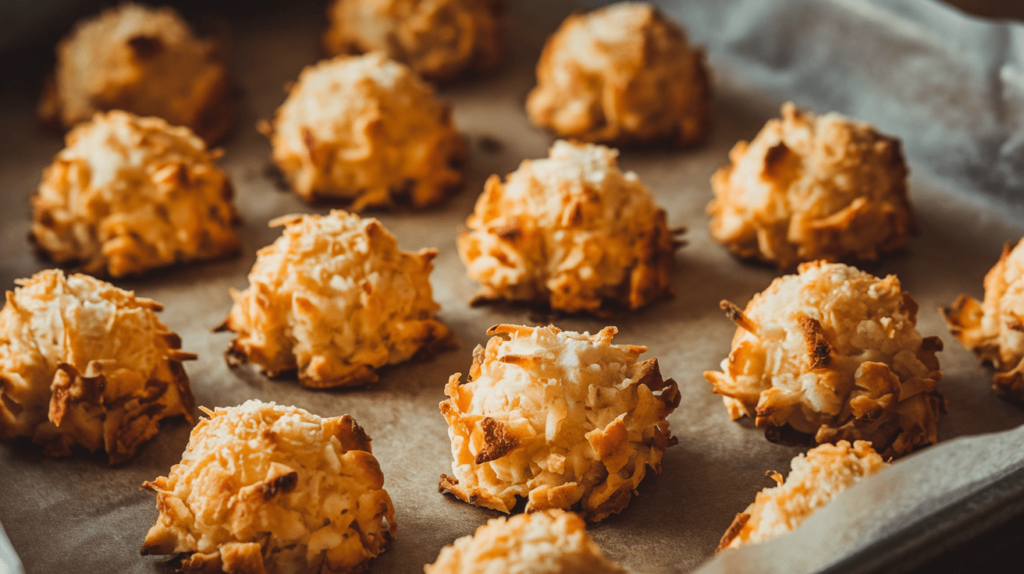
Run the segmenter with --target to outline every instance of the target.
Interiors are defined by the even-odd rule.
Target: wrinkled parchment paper
[[[626,510],[589,530],[610,556],[635,573],[690,572],[712,558],[720,535],[761,488],[772,484],[765,470],[784,471],[800,449],[769,444],[749,421],[732,422],[701,374],[726,356],[734,327],[717,307],[723,297],[742,305],[777,275],[773,270],[739,263],[708,237],[704,208],[712,196],[708,180],[737,139],[750,139],[786,98],[825,111],[833,109],[873,120],[881,131],[903,137],[912,169],[911,192],[920,230],[907,251],[865,268],[876,274],[896,273],[921,305],[919,329],[946,341],[940,357],[950,412],[939,421],[942,441],[1011,429],[1024,423],[1024,410],[997,399],[990,389],[990,374],[948,334],[936,309],[963,293],[982,296],[981,278],[998,257],[1003,242],[1024,236],[1024,216],[1007,201],[1020,191],[1020,29],[972,20],[928,0],[872,1],[822,0],[693,0],[663,3],[708,50],[716,87],[714,134],[706,145],[692,150],[625,149],[620,164],[637,172],[669,214],[669,223],[690,227],[673,276],[675,299],[607,321],[582,317],[553,317],[560,328],[595,331],[610,323],[619,327],[618,342],[645,345],[682,390],[682,404],[669,419],[680,444],[666,452],[662,475],[649,475]],[[525,158],[543,157],[552,138],[528,125],[522,105],[543,40],[572,9],[598,3],[507,1],[507,61],[501,72],[441,90],[471,146],[466,188],[440,208],[424,213],[376,214],[406,249],[439,248],[433,284],[443,320],[455,331],[461,345],[430,360],[385,368],[377,386],[343,391],[305,391],[293,380],[270,380],[248,367],[229,370],[222,357],[232,335],[211,333],[230,309],[229,287],[243,288],[256,251],[279,235],[265,222],[285,213],[318,211],[277,188],[266,172],[269,143],[253,129],[284,100],[282,86],[319,57],[317,42],[325,24],[319,2],[233,18],[233,69],[239,86],[237,127],[222,162],[236,186],[244,254],[236,260],[171,269],[117,284],[164,303],[163,319],[200,358],[186,366],[199,405],[232,406],[250,398],[296,405],[323,416],[351,414],[370,434],[398,515],[398,542],[372,565],[374,573],[418,572],[442,547],[498,514],[436,493],[437,479],[452,463],[445,423],[437,408],[448,375],[468,370],[472,350],[493,323],[530,323],[527,312],[516,307],[468,307],[477,286],[465,276],[454,239],[489,174],[510,172]],[[173,420],[129,464],[109,469],[102,454],[48,460],[29,443],[0,444],[0,519],[27,572],[162,572],[161,559],[137,554],[145,534],[157,517],[154,496],[138,487],[178,463],[191,427]],[[898,556],[891,537],[934,531],[944,523],[917,521],[946,506],[946,523],[958,526],[987,484],[1014,477],[1024,453],[1007,446],[1021,441],[1018,431],[931,447],[852,489],[794,534],[765,545],[732,552],[706,564],[707,572],[811,572],[854,556],[855,566],[868,564],[859,550],[881,548],[876,555]],[[47,267],[30,249],[28,199],[61,140],[39,131],[32,117],[36,91],[4,90],[0,99],[0,191],[4,198],[0,229],[0,287]],[[500,141],[500,151],[479,144],[484,137]]]

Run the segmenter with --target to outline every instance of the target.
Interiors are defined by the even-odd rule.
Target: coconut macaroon
[[[452,375],[444,391],[449,398],[439,405],[448,423],[453,455],[452,476],[442,474],[439,489],[472,504],[509,513],[520,498],[526,499],[526,512],[554,509],[578,509],[587,520],[595,522],[624,509],[645,475],[647,466],[660,473],[663,451],[676,443],[666,418],[679,404],[680,396],[675,381],[663,379],[656,359],[637,361],[646,347],[611,344],[617,328],[608,326],[595,335],[564,332],[552,326],[539,328],[498,324],[487,332],[493,336],[485,348],[477,346],[467,382],[461,382],[459,373]]]
[[[175,554],[186,572],[267,573],[337,573],[360,572],[395,539],[397,528],[392,502],[384,487],[384,477],[371,450],[371,439],[349,415],[324,419],[301,409],[250,400],[240,406],[203,411],[208,415],[193,430],[181,462],[173,466],[167,476],[142,485],[157,494],[158,519],[145,538],[142,554]]]
[[[655,204],[652,194],[633,172],[622,173],[617,164],[617,150],[597,145],[556,141],[547,159],[524,161],[503,183],[498,175],[491,175],[457,243],[469,276],[483,285],[478,301],[505,300],[530,302],[569,312],[601,312],[615,306],[636,309],[671,293],[668,277],[674,263],[674,250],[680,245],[667,226],[665,212]]]
[[[505,572],[514,572],[520,574],[574,574],[583,572],[595,574],[627,574],[625,570],[610,561],[587,533],[585,521],[575,514],[557,510],[539,512],[492,519],[477,529],[474,535],[460,538],[442,549],[435,563],[424,566],[424,574],[475,574]]]
[[[771,476],[778,486],[763,489],[743,512],[738,514],[720,542],[718,551],[735,548],[748,544],[761,542],[792,531],[814,512],[827,504],[839,493],[888,466],[867,441],[856,441],[852,446],[846,440],[833,445],[825,444],[810,450],[806,456],[799,454],[791,463],[792,471],[784,482],[780,473],[772,472]]]
[[[722,372],[710,371],[703,373],[734,418],[751,415],[772,442],[802,442],[833,443],[843,440],[869,440],[887,458],[901,456],[937,441],[936,422],[945,402],[936,385],[942,376],[936,354],[943,346],[937,337],[922,338],[916,328],[917,304],[909,294],[902,291],[897,277],[878,278],[849,266],[818,261],[801,265],[798,274],[776,278],[767,290],[754,296],[744,311],[724,300],[721,306],[738,326],[729,356],[721,364]]]
[[[537,85],[528,95],[526,107],[530,119],[535,125],[552,131],[559,136],[576,140],[620,145],[666,141],[682,145],[698,143],[705,139],[710,125],[710,87],[702,51],[690,46],[682,29],[650,3],[620,2],[586,13],[576,13],[568,17],[546,43],[536,69]]]
[[[68,128],[91,118],[96,112],[119,109],[146,116],[159,116],[172,124],[188,126],[208,142],[216,142],[226,134],[230,126],[228,75],[215,42],[197,38],[178,14],[170,7],[155,8],[131,3],[126,3],[106,10],[96,17],[79,22],[56,49],[57,61],[53,78],[44,92],[38,111],[45,120]]]
[[[283,104],[277,111],[272,125],[260,124],[273,145],[272,158],[294,190],[305,200],[343,200],[351,202],[350,208],[357,211],[367,207],[403,207],[422,208],[439,202],[462,182],[461,165],[466,153],[465,145],[452,122],[449,108],[437,100],[433,89],[406,66],[388,59],[381,52],[361,56],[340,56],[305,68]]]
[[[156,317],[161,305],[86,275],[65,276],[60,270],[47,270],[16,282],[20,287],[6,293],[6,303],[0,313],[0,438],[26,437],[43,446],[47,456],[67,456],[75,444],[92,451],[104,449],[112,465],[133,458],[142,443],[156,435],[161,419],[182,415],[191,423],[194,402],[182,361],[196,359],[195,355],[180,351],[181,340]]]
[[[880,254],[903,248],[915,227],[907,194],[907,170],[899,140],[878,133],[870,124],[832,113],[821,116],[797,109],[791,102],[782,105],[782,119],[771,119],[750,143],[739,141],[729,153],[731,164],[716,171],[711,180],[715,198],[709,205],[711,235],[738,256],[772,263],[785,270],[799,263],[821,259],[833,261],[876,260]]]
[[[378,51],[409,66],[414,72],[431,81],[450,81],[466,72],[484,72],[496,67],[500,57],[498,9],[486,0],[335,0],[326,11],[331,24],[323,38],[324,50],[330,54],[359,54]]]
[[[224,171],[216,165],[221,150],[211,151],[187,127],[174,127],[158,117],[140,117],[121,111],[97,114],[90,122],[77,126],[66,137],[66,146],[43,173],[43,177],[32,200],[33,218],[30,237],[38,249],[56,263],[78,265],[84,272],[122,277],[178,263],[208,260],[236,254],[240,247],[233,225],[238,219],[232,203],[233,189]]]
[[[1024,402],[1024,239],[1012,248],[1010,243],[1005,244],[1000,259],[984,277],[984,301],[980,302],[966,295],[960,295],[951,307],[941,309],[952,334],[984,362],[992,365],[995,369],[993,389],[1001,396],[1019,402]]]
[[[249,276],[250,287],[241,292],[230,290],[235,303],[223,327],[238,334],[227,354],[230,362],[250,361],[260,366],[270,377],[296,369],[302,385],[314,388],[360,385],[377,381],[375,369],[426,354],[452,340],[449,329],[433,317],[439,306],[434,302],[429,278],[436,249],[422,249],[415,253],[398,250],[396,238],[375,219],[366,219],[335,209],[328,215],[289,215],[271,221],[270,226],[284,226],[284,233],[271,245],[260,250]]]

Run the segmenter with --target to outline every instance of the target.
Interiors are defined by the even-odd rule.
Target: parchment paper
[[[708,144],[693,150],[625,149],[620,164],[638,173],[668,212],[670,224],[690,227],[673,279],[676,299],[606,321],[583,317],[552,317],[560,328],[595,331],[610,323],[619,327],[618,342],[645,345],[683,392],[681,405],[669,420],[680,443],[665,454],[663,474],[648,476],[626,510],[589,530],[610,556],[635,573],[689,572],[713,556],[718,539],[733,519],[769,481],[765,470],[784,471],[800,449],[769,444],[749,421],[733,422],[702,376],[726,356],[734,327],[717,307],[723,297],[742,305],[777,275],[772,269],[741,264],[708,237],[704,209],[712,196],[708,180],[737,139],[750,139],[786,98],[875,120],[880,130],[903,137],[912,163],[911,194],[921,232],[906,251],[865,268],[876,274],[896,273],[921,305],[919,330],[947,342],[940,357],[950,412],[939,421],[942,440],[1015,428],[1024,423],[1024,410],[997,399],[990,389],[990,374],[948,334],[936,309],[963,293],[982,296],[981,277],[997,259],[1003,242],[1024,236],[1024,221],[1010,205],[981,199],[987,190],[1004,199],[1013,195],[978,175],[986,165],[1013,188],[1012,140],[1021,134],[1019,117],[1006,112],[1021,93],[1005,82],[994,100],[992,82],[980,86],[953,75],[917,96],[903,89],[930,68],[1013,71],[1007,51],[949,49],[985,34],[1002,34],[1013,46],[1020,32],[1001,25],[980,24],[924,0],[886,3],[905,19],[880,15],[882,1],[737,1],[665,3],[708,49],[716,85],[715,128]],[[284,101],[282,86],[319,57],[317,40],[325,24],[319,2],[233,18],[233,69],[239,86],[237,131],[227,142],[223,164],[234,180],[241,215],[242,257],[218,263],[175,268],[117,284],[164,303],[163,319],[200,358],[186,366],[199,405],[230,406],[251,398],[299,406],[324,417],[350,413],[369,433],[397,511],[398,541],[373,564],[373,572],[418,572],[447,544],[499,514],[436,493],[438,475],[451,470],[446,425],[437,408],[448,375],[468,370],[474,345],[485,343],[484,331],[494,323],[531,323],[526,310],[502,306],[469,308],[477,286],[466,277],[453,241],[489,174],[511,172],[523,158],[543,157],[552,138],[528,125],[522,105],[543,40],[573,8],[595,4],[520,0],[507,3],[507,61],[499,73],[442,90],[471,146],[466,188],[442,207],[425,213],[376,214],[406,249],[439,248],[433,284],[443,320],[455,331],[461,346],[434,359],[383,369],[380,384],[362,389],[320,392],[302,389],[294,380],[269,380],[250,367],[227,369],[222,356],[232,335],[211,333],[230,309],[229,287],[243,288],[256,251],[278,236],[265,222],[285,213],[320,211],[277,189],[266,173],[269,144],[252,127]],[[157,517],[153,495],[138,486],[167,472],[186,446],[190,426],[173,420],[129,464],[109,469],[102,454],[49,459],[28,443],[0,444],[0,519],[27,572],[161,572],[160,558],[138,556],[144,535]],[[707,565],[709,572],[796,572],[820,570],[921,526],[915,520],[959,500],[973,501],[983,485],[1016,472],[1022,454],[1005,444],[1020,440],[1016,435],[983,437],[927,449],[851,490],[794,534],[765,545],[729,553]],[[0,217],[0,287],[47,267],[27,245],[29,199],[43,169],[63,143],[37,130],[32,115],[36,90],[10,89],[0,98],[0,191],[6,199]],[[923,63],[914,69],[868,77],[852,73],[862,64],[884,72],[883,62],[905,62],[909,57]],[[932,33],[941,43],[921,41],[920,29],[936,20],[964,25],[961,37],[944,28]],[[936,121],[929,131],[916,131],[922,118],[953,118],[946,106],[965,103],[958,123]],[[854,36],[873,46],[870,53],[838,49],[854,44]],[[500,151],[486,151],[479,141],[486,136],[502,142]],[[992,130],[1007,137],[993,155]],[[987,54],[984,68],[971,68],[978,54]],[[897,556],[899,547],[884,549],[878,555]],[[949,524],[968,511],[952,509]]]

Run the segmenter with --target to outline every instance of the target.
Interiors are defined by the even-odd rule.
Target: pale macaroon
[[[528,95],[526,109],[532,123],[565,139],[620,145],[666,142],[678,145],[693,145],[706,139],[711,124],[711,89],[703,51],[690,45],[682,28],[649,2],[618,2],[589,12],[571,14],[547,41],[536,68],[537,85]]]
[[[0,316],[0,438],[26,437],[43,446],[46,456],[67,456],[77,444],[91,451],[104,450],[111,464],[123,463],[134,456],[144,442],[156,435],[162,419],[180,416],[192,423],[194,401],[182,362],[195,359],[195,355],[181,351],[181,339],[157,318],[162,305],[86,275],[66,275],[60,270],[47,270],[16,282],[18,287],[8,293]]]
[[[53,77],[47,86],[39,105],[39,112],[43,119],[66,128],[88,120],[97,112],[121,109],[140,115],[161,117],[173,125],[187,126],[209,143],[215,143],[226,135],[231,125],[228,73],[216,42],[195,36],[185,21],[170,7],[152,7],[128,2],[103,11],[99,15],[79,21],[56,48],[57,62]]]
[[[549,510],[491,519],[471,536],[465,536],[444,547],[435,562],[424,567],[424,574],[486,574],[502,572],[517,574],[626,574],[626,570],[613,563],[587,533],[585,521],[577,515],[559,510]]]
[[[585,519],[594,523],[625,509],[649,469],[659,474],[664,451],[678,441],[670,434],[667,416],[679,405],[680,395],[675,381],[663,379],[656,359],[638,360],[646,347],[612,344],[617,328],[608,326],[596,334],[562,331],[552,326],[539,328],[499,324],[488,331],[492,337],[485,348],[477,346],[467,381],[458,373],[451,376],[444,392],[449,398],[439,405],[448,424],[453,458],[451,476],[442,474],[439,489],[472,504],[508,513],[524,498],[526,513],[551,509],[578,510]]]
[[[449,107],[437,100],[434,89],[406,66],[377,52],[361,56],[338,56],[304,68],[285,101],[278,109],[271,124],[259,124],[272,146],[272,158],[293,190],[304,200],[349,202],[349,209],[357,211],[367,208],[422,208],[439,203],[462,182],[462,164],[466,154],[465,144],[454,126]]]
[[[556,141],[545,159],[526,160],[502,182],[499,176],[491,175],[458,240],[458,249],[469,276],[482,284],[477,301],[520,301],[568,312],[604,313],[615,308],[638,309],[671,294],[670,277],[679,243],[674,237],[683,231],[668,228],[666,212],[656,204],[653,195],[633,171],[621,172],[617,161],[618,151],[604,146]]]
[[[159,517],[145,538],[142,555],[174,555],[184,572],[242,574],[315,574],[364,572],[369,562],[387,549],[397,532],[393,503],[384,487],[384,477],[371,451],[370,438],[349,415],[323,419],[302,409],[251,400],[239,406],[210,410],[193,430],[180,462],[172,466],[168,474],[142,486],[156,493]]]
[[[943,376],[935,353],[943,348],[938,337],[922,337],[916,327],[918,306],[893,274],[881,279],[850,266],[820,261],[801,265],[797,274],[776,278],[766,290],[754,296],[743,310],[724,300],[721,305],[737,326],[729,355],[721,364],[721,370],[703,373],[734,419],[750,415],[769,440],[785,443],[797,442],[832,443],[840,441],[869,440],[885,458],[899,457],[937,442],[937,419],[946,406],[937,384]]]
[[[281,237],[257,253],[257,259],[249,275],[249,287],[240,292],[231,290],[234,304],[223,327],[238,334],[227,355],[232,363],[246,361],[256,364],[270,377],[295,370],[302,385],[313,388],[361,385],[378,381],[376,369],[424,355],[451,343],[451,331],[434,317],[439,305],[434,301],[429,280],[437,250],[401,251],[395,238],[377,219],[367,219],[335,209],[327,215],[289,215],[271,221],[269,225],[285,227]]]
[[[834,262],[871,261],[905,246],[915,226],[907,189],[908,170],[898,139],[881,134],[872,125],[834,113],[819,115],[784,103],[780,119],[770,119],[751,142],[739,141],[729,153],[731,164],[718,169],[710,180],[716,198],[708,205],[711,236],[741,258],[767,262],[787,271],[799,263],[822,259]]]
[[[447,82],[468,74],[491,71],[499,62],[501,53],[499,21],[500,8],[494,0],[334,0],[326,10],[330,25],[323,37],[324,50],[329,54],[360,54],[377,51],[385,53],[391,58],[404,63],[423,78],[437,82]]]
[[[56,263],[74,265],[87,273],[119,277],[141,274],[159,267],[217,259],[238,254],[240,246],[234,227],[238,219],[233,203],[233,188],[225,172],[216,163],[223,152],[209,149],[188,127],[172,126],[157,117],[140,117],[120,110],[97,114],[93,119],[74,128],[66,137],[66,146],[46,169],[32,201],[33,219],[30,238],[38,249]]]

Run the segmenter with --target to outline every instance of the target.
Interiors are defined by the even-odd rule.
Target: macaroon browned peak
[[[237,254],[241,246],[233,227],[239,219],[232,202],[234,190],[225,172],[215,163],[222,151],[211,150],[187,127],[173,126],[157,117],[140,117],[122,110],[96,114],[91,121],[76,126],[66,137],[66,146],[43,173],[42,181],[32,199],[33,221],[30,237],[39,251],[57,263],[76,265],[89,274],[121,277],[140,274],[164,266],[216,259]]]
[[[993,389],[1001,396],[1012,401],[1024,404],[1024,239],[1013,248],[1008,241],[1004,246],[1001,256],[984,278],[984,302],[965,295],[960,295],[952,306],[941,309],[951,332],[962,344],[995,369]]]
[[[215,409],[193,429],[181,462],[173,466],[167,476],[142,485],[157,494],[159,517],[145,538],[142,554],[173,554],[180,570],[192,573],[282,574],[289,573],[318,574],[363,572],[371,560],[387,549],[397,532],[393,503],[384,487],[384,477],[370,447],[370,438],[349,415],[324,419],[301,409],[251,400],[239,406]]]
[[[40,116],[46,121],[67,128],[88,120],[97,112],[119,109],[140,115],[161,117],[173,125],[187,126],[211,145],[226,136],[231,125],[228,73],[215,42],[195,37],[185,21],[170,7],[158,8],[127,2],[91,18],[80,21],[56,48],[57,62],[54,74],[44,91],[39,107]]]
[[[751,142],[739,141],[729,153],[731,164],[716,171],[711,181],[716,198],[708,205],[711,235],[739,257],[771,263],[786,271],[800,263],[822,259],[834,262],[876,260],[880,255],[903,248],[915,227],[907,192],[907,170],[899,140],[880,134],[871,125],[833,113],[818,116],[787,103],[782,106],[782,118],[770,120]]]
[[[323,48],[329,55],[383,52],[390,58],[404,63],[425,79],[436,82],[449,82],[467,74],[487,72],[498,65],[501,54],[498,2],[485,0],[333,0],[327,11],[330,26],[323,36]]]
[[[191,423],[194,401],[182,363],[197,356],[181,351],[181,339],[160,321],[155,313],[163,308],[160,304],[86,275],[65,276],[61,270],[47,270],[17,282],[19,287],[7,293],[0,319],[0,438],[26,437],[43,446],[47,456],[68,456],[76,444],[92,451],[104,449],[112,465],[132,459],[142,444],[157,433],[161,419],[183,415]]]
[[[613,563],[587,533],[585,521],[576,514],[554,509],[491,519],[471,536],[465,536],[444,547],[435,562],[424,567],[425,574],[470,574],[508,572],[555,574],[627,574],[625,570]]]
[[[269,138],[273,147],[272,158],[294,191],[306,201],[349,201],[349,209],[359,211],[365,208],[423,208],[439,203],[462,182],[462,164],[466,154],[465,144],[453,124],[449,107],[438,101],[433,88],[406,66],[389,59],[381,52],[362,56],[339,56],[304,68],[285,101],[277,110],[272,124],[262,123],[260,128]]]
[[[546,159],[526,160],[502,182],[496,174],[490,177],[457,243],[469,276],[482,284],[477,301],[503,300],[525,302],[559,311],[606,315],[615,308],[638,309],[671,294],[670,277],[682,229],[668,229],[666,212],[657,206],[651,193],[634,172],[622,172],[617,165],[618,150],[598,145],[556,141]]]
[[[887,458],[902,456],[937,441],[936,421],[946,405],[937,385],[942,376],[936,354],[943,346],[937,337],[923,338],[916,328],[917,304],[893,275],[880,279],[850,266],[819,261],[800,265],[798,274],[776,278],[766,291],[755,295],[744,310],[724,300],[721,306],[737,325],[729,357],[721,362],[721,370],[703,373],[734,419],[750,415],[772,442],[833,443],[842,440],[869,440]]]
[[[576,13],[568,17],[547,41],[536,68],[537,85],[528,96],[526,106],[530,119],[535,125],[550,130],[560,137],[583,141],[621,145],[669,142],[679,145],[696,144],[706,139],[711,121],[711,89],[703,51],[689,45],[684,30],[651,4],[643,2],[618,2],[586,13]]]
[[[429,280],[437,250],[401,251],[396,238],[375,219],[367,219],[335,209],[327,215],[289,215],[271,221],[271,226],[284,226],[283,235],[272,244],[260,250],[249,276],[249,287],[243,291],[230,291],[235,302],[223,327],[238,334],[227,354],[230,363],[253,362],[271,377],[295,370],[302,385],[313,388],[352,386],[376,382],[378,368],[428,354],[451,343],[452,337],[448,328],[433,317],[439,306],[434,300]]]
[[[649,468],[660,473],[663,452],[678,441],[671,435],[666,417],[679,405],[680,395],[675,381],[663,379],[656,359],[637,361],[646,347],[611,344],[617,328],[608,326],[595,335],[562,331],[552,326],[540,328],[499,324],[488,331],[492,337],[485,348],[477,346],[467,382],[454,373],[444,391],[449,398],[440,404],[452,441],[452,475],[442,475],[439,489],[472,504],[509,513],[521,498],[526,500],[526,512],[554,509],[578,509],[587,520],[596,522],[624,510]]]
[[[720,542],[718,551],[764,541],[792,531],[814,512],[827,504],[837,495],[861,480],[878,472],[889,466],[867,441],[855,441],[852,446],[848,441],[839,441],[836,445],[824,444],[794,458],[791,465],[792,471],[784,481],[778,472],[769,473],[778,486],[763,489],[743,512],[738,514]]]

